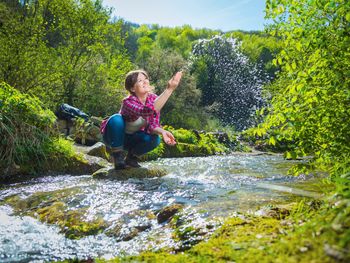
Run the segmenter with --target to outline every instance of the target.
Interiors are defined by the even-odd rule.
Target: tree
[[[4,48],[0,56],[0,75],[2,79],[16,88],[24,92],[36,95],[52,109],[63,102],[79,107],[91,114],[110,114],[118,110],[119,106],[115,102],[121,100],[125,73],[130,70],[132,66],[124,47],[124,38],[121,21],[110,21],[110,10],[103,7],[101,1],[83,0],[35,0],[15,3],[11,1],[0,2],[1,23],[0,28],[0,42]],[[99,101],[105,101],[102,105]]]
[[[57,57],[44,40],[46,36],[47,26],[42,15],[47,6],[47,1],[22,1],[0,1],[0,44],[1,48],[0,57],[0,79],[23,92],[30,92],[37,87],[42,87],[59,79],[60,74],[54,70]]]
[[[295,1],[275,0],[267,1],[266,9],[269,17],[275,20],[275,24],[271,26],[271,34],[280,36],[283,42],[283,49],[274,62],[282,68],[278,80],[274,85],[276,91],[270,111],[270,114],[260,129],[267,131],[277,129],[279,133],[277,139],[287,139],[295,143],[293,152],[286,153],[291,157],[313,155],[316,163],[329,165],[331,173],[338,174],[349,172],[350,148],[349,140],[350,136],[350,98],[349,93],[350,77],[350,5],[348,1],[342,0]]]

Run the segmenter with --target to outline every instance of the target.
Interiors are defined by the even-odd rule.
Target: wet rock
[[[136,237],[139,233],[151,228],[152,226],[152,220],[154,220],[155,216],[152,212],[148,211],[140,210],[136,210],[131,212],[124,215],[111,226],[107,229],[105,233],[107,236],[111,236],[115,238],[119,241],[128,241]]]
[[[163,223],[170,220],[176,213],[183,209],[184,206],[180,204],[172,204],[172,205],[165,207],[157,214],[157,219],[158,223]]]
[[[79,187],[62,190],[58,190],[49,192],[38,192],[28,197],[23,199],[16,195],[6,198],[3,203],[11,206],[16,215],[25,216],[29,216],[37,219],[42,222],[56,225],[61,229],[61,233],[64,233],[67,238],[74,239],[78,239],[90,235],[95,235],[101,232],[107,227],[107,223],[102,218],[98,217],[88,221],[86,221],[86,213],[87,208],[80,208],[72,210],[68,210],[67,202],[71,201],[72,197],[80,192]]]
[[[103,231],[107,226],[106,222],[101,218],[97,218],[93,220],[89,221],[85,221],[86,215],[85,217],[86,212],[85,209],[67,210],[65,203],[61,202],[55,202],[50,206],[38,209],[35,213],[40,221],[45,222],[51,224],[56,224],[61,228],[61,232],[64,233],[67,238],[74,239],[78,239],[90,235],[95,235]]]
[[[259,216],[268,217],[280,220],[285,218],[289,215],[295,204],[291,203],[292,204],[282,205],[273,205],[263,207],[257,211],[256,210],[255,215]]]
[[[178,242],[178,246],[176,250],[178,252],[187,250],[202,241],[212,233],[219,222],[209,221],[204,218],[198,213],[190,209],[184,209],[171,218],[170,224],[174,231],[173,234],[173,239]]]
[[[129,168],[121,170],[116,170],[113,168],[103,168],[93,173],[93,177],[96,178],[105,178],[122,180],[126,180],[130,178],[140,178],[138,179],[147,178],[160,177],[166,175],[167,173],[168,172],[164,169],[156,168]]]
[[[53,191],[45,192],[37,192],[25,198],[21,198],[20,195],[13,195],[6,198],[0,202],[0,205],[10,205],[13,209],[16,215],[24,215],[33,216],[33,214],[37,214],[37,210],[51,205],[56,202],[61,202],[65,203],[71,200],[72,196],[79,194],[82,190],[78,187],[73,187],[68,189],[63,189]]]

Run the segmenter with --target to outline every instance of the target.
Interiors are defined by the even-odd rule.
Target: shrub
[[[1,158],[0,167],[2,172],[1,176],[4,178],[8,176],[10,169],[15,165],[19,165],[22,173],[35,173],[46,167],[51,165],[50,157],[59,156],[55,159],[65,159],[61,156],[69,157],[73,153],[71,144],[64,143],[59,137],[55,124],[56,117],[53,112],[45,108],[38,98],[21,93],[12,87],[5,83],[0,83],[0,160]]]

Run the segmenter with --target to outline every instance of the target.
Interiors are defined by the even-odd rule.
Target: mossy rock
[[[55,202],[51,205],[43,208],[38,209],[36,213],[39,220],[50,224],[56,224],[61,228],[61,232],[64,233],[67,238],[74,239],[78,239],[90,235],[95,235],[102,232],[107,226],[106,222],[101,218],[97,218],[93,220],[89,221],[85,221],[86,215],[86,209],[67,210],[66,205],[62,202]]]
[[[169,158],[176,157],[187,157],[206,156],[211,155],[211,154],[208,150],[204,148],[194,144],[182,143],[178,143],[174,146],[170,146],[166,145],[164,155],[164,157],[171,157]]]
[[[93,178],[105,178],[114,179],[125,180],[131,178],[137,178],[139,179],[146,178],[161,177],[167,174],[167,172],[165,169],[157,168],[129,168],[120,170],[116,170],[113,168],[103,168],[93,173]]]
[[[59,226],[61,233],[64,233],[67,238],[74,239],[78,239],[90,235],[95,235],[102,232],[108,227],[107,223],[100,217],[97,217],[92,220],[86,221],[86,216],[87,208],[82,208],[71,210],[68,207],[66,203],[72,195],[74,195],[80,192],[80,188],[74,188],[72,189],[60,190],[49,192],[38,192],[26,198],[22,199],[17,195],[11,196],[0,202],[0,206],[6,204],[12,207],[16,215],[26,216],[30,216],[37,219],[42,222]]]
[[[163,223],[168,221],[178,212],[183,209],[184,206],[181,204],[173,204],[168,206],[167,206],[162,209],[161,210],[157,215],[157,219],[158,223]]]
[[[72,188],[47,192],[37,192],[26,198],[22,198],[18,195],[13,195],[6,198],[0,202],[0,205],[10,205],[13,209],[16,214],[21,215],[25,215],[32,216],[36,213],[38,209],[43,208],[49,206],[58,201],[64,202],[68,202],[69,199],[73,196],[80,193],[82,191],[77,187]]]

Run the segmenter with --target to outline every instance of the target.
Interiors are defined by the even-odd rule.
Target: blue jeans
[[[109,119],[105,130],[103,135],[103,139],[106,145],[112,149],[112,152],[116,152],[125,149],[137,156],[139,156],[151,151],[157,147],[160,143],[160,137],[157,135],[152,135],[148,134],[143,131],[138,131],[132,134],[125,134],[125,122],[120,114],[113,114]]]

